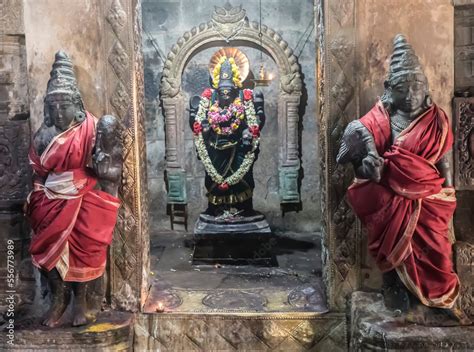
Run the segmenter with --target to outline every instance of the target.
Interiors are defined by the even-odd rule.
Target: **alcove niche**
[[[322,279],[320,217],[319,150],[316,111],[315,35],[307,28],[315,21],[311,2],[307,2],[307,9],[296,9],[298,19],[277,17],[278,9],[268,8],[267,19],[280,18],[267,25],[250,21],[248,17],[259,12],[258,4],[219,7],[216,1],[209,0],[194,9],[167,2],[143,1],[143,43],[145,82],[146,136],[150,205],[150,267],[153,284],[143,311],[151,313],[163,306],[169,312],[298,312],[316,314],[328,311]],[[209,86],[208,61],[216,51],[226,47],[237,48],[249,58],[250,71],[243,88],[254,88],[253,79],[258,77],[261,64],[273,76],[269,86],[257,87],[264,93],[266,122],[262,133],[260,154],[254,168],[254,208],[265,215],[275,235],[265,246],[269,246],[274,258],[269,265],[240,262],[233,264],[196,265],[193,261],[193,226],[200,212],[206,209],[207,202],[202,163],[197,159],[189,123],[189,99]],[[171,207],[187,210],[187,228],[182,224],[170,224]],[[263,248],[253,248],[256,258]]]

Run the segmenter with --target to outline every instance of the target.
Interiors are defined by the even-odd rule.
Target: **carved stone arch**
[[[242,7],[237,8],[216,8],[212,16],[212,20],[186,31],[171,49],[164,65],[160,91],[160,95],[163,103],[166,131],[166,166],[168,193],[168,203],[187,203],[184,151],[184,135],[185,121],[182,117],[187,103],[181,91],[181,77],[188,60],[203,48],[213,44],[217,45],[224,40],[228,43],[237,42],[250,44],[266,51],[272,58],[278,67],[280,79],[280,85],[278,101],[278,130],[280,150],[279,157],[280,203],[296,203],[300,202],[298,183],[300,164],[298,135],[299,111],[300,99],[302,92],[302,84],[299,64],[296,57],[286,41],[273,29],[255,22],[249,22]]]

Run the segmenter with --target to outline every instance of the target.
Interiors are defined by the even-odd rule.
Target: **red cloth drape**
[[[90,160],[95,140],[95,118],[87,112],[85,121],[56,136],[51,142],[41,156],[37,155],[33,147],[30,149],[29,158],[35,174],[46,179],[46,183],[36,180],[28,202],[28,213],[33,233],[30,249],[33,263],[44,270],[49,271],[56,267],[65,281],[83,282],[92,280],[102,275],[105,267],[108,246],[111,242],[119,205],[118,199],[102,191],[94,189],[96,180],[87,165]]]
[[[448,233],[448,227],[456,206],[453,188],[441,188],[444,180],[440,175],[435,165],[452,146],[453,139],[448,118],[442,109],[434,105],[414,121],[391,144],[390,119],[380,101],[369,113],[359,120],[370,131],[374,138],[377,150],[384,159],[384,170],[380,184],[367,180],[356,179],[347,192],[348,201],[356,214],[367,229],[369,251],[382,271],[386,272],[395,269],[403,282],[425,305],[444,308],[451,308],[455,301],[459,290],[459,280],[453,269],[451,254],[451,244]]]

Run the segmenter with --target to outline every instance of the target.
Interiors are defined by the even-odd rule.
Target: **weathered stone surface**
[[[394,351],[398,350],[409,351],[439,351],[443,350],[456,351],[470,351],[474,349],[474,326],[441,328],[435,327],[428,327],[405,323],[402,317],[394,317],[392,313],[385,308],[382,294],[357,291],[352,294],[351,298],[350,321],[350,351]]]
[[[293,351],[329,351],[338,352],[347,350],[346,341],[345,316],[340,314],[329,314],[318,316],[307,314],[290,313],[267,315],[256,314],[238,315],[190,315],[170,314],[138,315],[135,327],[134,347],[136,351],[155,350],[184,351],[280,351],[284,352]]]
[[[456,242],[455,247],[455,258],[456,270],[460,279],[461,283],[460,299],[461,305],[467,314],[474,318],[474,244],[463,242]]]
[[[454,23],[452,0],[434,0],[430,1],[420,0],[407,2],[403,0],[363,0],[357,2],[357,55],[358,67],[357,74],[360,79],[360,111],[361,115],[365,114],[373,105],[383,91],[383,85],[392,48],[392,38],[399,33],[406,35],[420,59],[427,77],[434,102],[441,106],[446,111],[451,111],[451,102],[454,88],[453,65],[454,55],[453,51],[454,39],[453,29]]]
[[[326,186],[321,187],[323,248],[323,273],[327,287],[329,308],[339,311],[345,311],[347,296],[360,285],[360,228],[356,219],[345,199],[345,193],[353,178],[352,170],[336,164],[335,158],[339,147],[339,139],[346,125],[352,120],[358,117],[358,88],[356,84],[357,61],[355,56],[356,38],[356,14],[354,10],[356,1],[340,0],[327,0],[318,3],[319,43],[318,62],[317,62],[319,82],[320,129],[321,167],[321,184]]]
[[[31,120],[31,131],[37,131],[43,119],[43,100],[51,66],[54,59],[54,53],[61,49],[68,53],[75,66],[75,72],[86,109],[98,117],[104,115],[106,111],[105,92],[105,67],[106,59],[102,47],[104,38],[102,31],[100,17],[100,2],[96,0],[91,0],[72,2],[65,0],[39,2],[34,0],[25,0],[24,5],[24,15],[27,57],[28,65],[28,86],[30,98]]]
[[[12,313],[19,314],[29,308],[34,301],[35,285],[32,266],[27,249],[29,245],[29,229],[22,208],[29,191],[31,173],[27,157],[30,139],[29,116],[29,102],[27,90],[27,80],[25,42],[23,24],[23,5],[21,0],[1,0],[0,5],[0,246],[0,255],[3,259],[0,264],[0,326],[9,318],[4,313],[8,311]],[[14,298],[14,308],[9,304],[12,294]]]
[[[24,34],[23,13],[23,0],[0,0],[0,28],[2,28],[4,32],[13,35],[20,35]]]
[[[111,311],[100,314],[96,322],[83,327],[76,328],[68,327],[61,327],[53,329],[41,326],[36,322],[30,326],[22,328],[17,326],[14,333],[14,342],[13,346],[6,344],[6,334],[2,332],[0,340],[0,349],[15,351],[53,351],[58,350],[79,351],[130,351],[133,345],[133,315],[129,313]]]
[[[474,245],[474,217],[472,216],[472,212],[474,201],[474,191],[456,191],[456,195],[457,203],[456,211],[454,215],[454,222],[455,236],[457,240],[468,242]]]
[[[29,116],[29,103],[26,64],[25,39],[23,35],[13,35],[8,32],[4,32],[0,34],[0,121],[13,120],[26,120]]]
[[[453,0],[453,5],[456,6],[457,6],[474,5],[474,1],[472,0]]]

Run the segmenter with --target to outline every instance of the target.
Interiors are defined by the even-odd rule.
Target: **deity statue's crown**
[[[219,86],[234,86],[232,70],[232,66],[229,60],[230,59],[226,59],[221,66],[221,68],[219,78]]]
[[[63,94],[73,96],[80,96],[80,94],[72,63],[70,59],[67,54],[63,51],[58,51],[55,55],[55,60],[53,64],[52,69],[50,73],[50,78],[47,85],[47,89],[46,96],[54,94]]]
[[[426,81],[426,78],[419,60],[412,47],[407,41],[404,35],[398,33],[393,40],[393,53],[391,59],[387,81],[394,83],[399,80],[402,76],[411,75],[415,75],[419,79]]]
[[[233,87],[242,88],[242,84],[239,69],[233,57],[227,58],[226,56],[222,56],[217,64],[214,68],[213,73],[213,87],[217,89],[217,88],[225,86],[230,87],[235,86]]]

